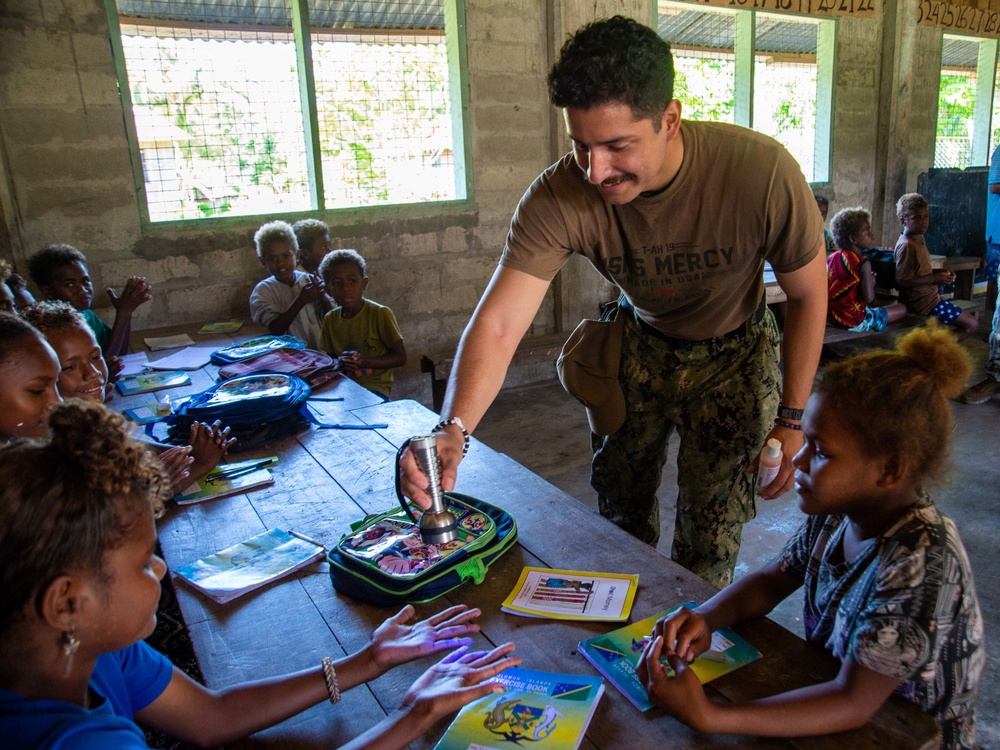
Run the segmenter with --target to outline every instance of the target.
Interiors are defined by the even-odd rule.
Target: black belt
[[[641,318],[635,308],[623,294],[619,300],[619,309],[636,322],[642,331],[675,347],[682,347],[708,343],[718,343],[744,335],[749,332],[750,327],[762,320],[767,308],[766,295],[762,295],[757,309],[745,322],[728,332],[712,338],[699,340],[674,337],[664,333]]]

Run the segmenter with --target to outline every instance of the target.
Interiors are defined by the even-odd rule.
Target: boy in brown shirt
[[[936,285],[952,283],[955,278],[954,272],[944,269],[934,270],[931,266],[930,254],[923,236],[929,227],[929,209],[927,200],[919,193],[910,193],[902,196],[897,203],[897,215],[904,228],[894,248],[896,264],[896,284],[900,291],[899,300],[906,306],[907,312],[920,315],[932,315],[943,323],[954,327],[959,341],[963,340],[977,329],[978,321],[971,315],[952,303],[941,298]]]

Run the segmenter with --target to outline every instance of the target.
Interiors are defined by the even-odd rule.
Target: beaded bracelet
[[[454,425],[459,427],[462,433],[464,441],[462,454],[463,458],[467,454],[470,447],[470,436],[462,421],[459,417],[452,417],[448,419],[440,421],[433,429],[432,432],[436,432],[441,430],[448,425]]]
[[[329,657],[324,657],[321,661],[322,669],[329,694],[329,699],[332,704],[340,703],[341,699],[341,695],[332,659]]]
[[[798,431],[802,431],[802,425],[789,422],[777,417],[774,421],[775,425],[788,429]]]

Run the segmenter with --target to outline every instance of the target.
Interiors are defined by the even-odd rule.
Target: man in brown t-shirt
[[[803,444],[799,419],[811,388],[824,333],[827,295],[822,222],[802,172],[784,148],[770,138],[731,125],[681,122],[681,104],[672,98],[673,67],[669,47],[650,28],[618,16],[582,28],[567,42],[548,77],[552,104],[562,108],[574,150],[535,179],[518,206],[500,263],[460,343],[437,433],[444,489],[453,488],[465,430],[473,430],[501,386],[515,348],[533,320],[552,279],[571,254],[585,255],[603,277],[620,288],[625,319],[619,377],[628,410],[624,425],[611,435],[592,437],[595,450],[592,477],[601,513],[639,538],[655,545],[659,533],[657,489],[670,433],[676,428],[680,435],[678,515],[672,552],[674,559],[720,587],[731,581],[742,523],[753,517],[756,504],[750,470],[767,436],[783,442],[780,474],[760,494],[773,499],[793,484],[791,458]],[[784,343],[783,397],[779,408],[778,331],[764,304],[763,261],[768,260],[789,300]],[[411,458],[403,457],[403,489],[417,504],[427,507],[426,481]]]

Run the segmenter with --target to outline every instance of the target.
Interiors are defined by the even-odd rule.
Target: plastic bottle
[[[169,394],[164,394],[157,404],[157,415],[163,415],[170,414],[172,410],[171,402]]]
[[[770,485],[777,476],[781,467],[782,459],[782,446],[780,441],[774,438],[768,440],[760,458],[755,488],[760,491]]]

